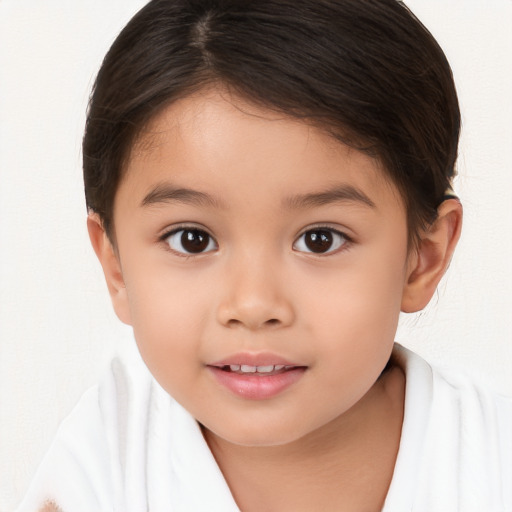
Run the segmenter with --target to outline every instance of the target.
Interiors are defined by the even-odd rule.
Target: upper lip
[[[243,353],[236,353],[208,365],[211,366],[220,367],[234,365],[263,366],[277,365],[292,366],[306,366],[292,362],[278,355],[267,352],[255,353],[249,353],[245,352]]]

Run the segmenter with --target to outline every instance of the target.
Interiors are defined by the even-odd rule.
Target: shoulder
[[[512,397],[502,395],[493,390],[488,386],[465,373],[447,368],[441,368],[423,361],[423,364],[431,371],[431,378],[429,383],[431,387],[431,404],[432,412],[440,421],[444,418],[445,427],[450,418],[458,423],[463,440],[470,436],[479,436],[481,440],[485,439],[492,440],[491,435],[499,433],[505,428],[509,436],[512,436]]]
[[[419,356],[402,347],[397,347],[396,356],[406,375],[406,395],[402,441],[399,456],[404,467],[409,472],[407,479],[414,475],[417,489],[423,503],[428,504],[427,510],[487,510],[491,511],[512,510],[512,490],[509,485],[512,480],[512,399],[498,394],[482,385],[475,384],[469,376],[429,364]]]
[[[153,378],[133,344],[132,350],[120,357],[115,358],[100,385],[87,391],[70,415],[64,420],[50,449],[46,455],[18,512],[33,512],[41,509],[45,512],[87,512],[95,510],[121,510],[126,512],[144,510],[198,510],[220,511],[237,510],[222,474],[202,435],[199,425],[192,416],[171,397]]]
[[[440,436],[436,439],[443,439],[442,432],[460,435],[461,443],[477,440],[487,446],[491,443],[512,441],[512,397],[500,395],[488,387],[474,381],[469,375],[430,364],[418,355],[398,345],[394,354],[402,367],[406,375],[406,412],[421,414],[430,430],[439,430]],[[512,463],[512,451],[509,458]],[[507,445],[507,449],[512,447]]]
[[[128,456],[128,446],[131,442],[135,451],[143,442],[144,431],[139,426],[145,423],[150,409],[153,382],[143,363],[133,354],[128,353],[113,359],[100,384],[89,388],[61,424],[31,483],[27,494],[17,511],[70,512],[112,509],[123,481]]]
[[[430,406],[434,405],[438,407],[448,406],[450,408],[445,412],[456,415],[470,415],[479,417],[499,415],[505,417],[512,412],[512,397],[505,396],[495,392],[491,388],[480,382],[476,382],[472,377],[465,373],[447,368],[442,368],[426,361],[419,355],[397,344],[393,354],[406,375],[408,392],[414,395],[416,401],[420,399]]]

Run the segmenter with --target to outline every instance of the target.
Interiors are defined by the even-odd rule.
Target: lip
[[[266,400],[277,396],[299,381],[306,371],[307,366],[295,363],[272,353],[238,353],[206,366],[216,381],[240,398],[252,400]],[[255,373],[244,375],[234,372],[224,370],[223,368],[230,365],[242,365],[257,366],[282,365],[287,367],[284,371],[269,375]]]
[[[231,355],[223,359],[207,365],[213,367],[219,367],[238,364],[242,365],[259,366],[277,365],[292,366],[304,366],[288,360],[278,355],[269,352],[251,353],[245,352]]]

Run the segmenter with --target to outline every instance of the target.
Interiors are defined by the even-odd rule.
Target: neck
[[[250,447],[235,445],[224,440],[204,428],[204,435],[224,475],[238,505],[243,512],[250,512],[258,510],[274,511],[339,510],[381,510],[390,483],[397,455],[402,425],[405,384],[404,374],[397,366],[384,373],[365,396],[351,409],[328,424],[300,439],[285,445],[265,447]]]

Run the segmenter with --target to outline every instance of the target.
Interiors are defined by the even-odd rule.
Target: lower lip
[[[225,371],[213,366],[207,366],[217,380],[219,382],[237,396],[247,399],[256,400],[263,400],[272,398],[278,395],[297,382],[303,375],[306,369],[305,367],[299,367],[285,371],[285,372],[272,375],[257,375],[255,374],[243,375],[233,372]]]

